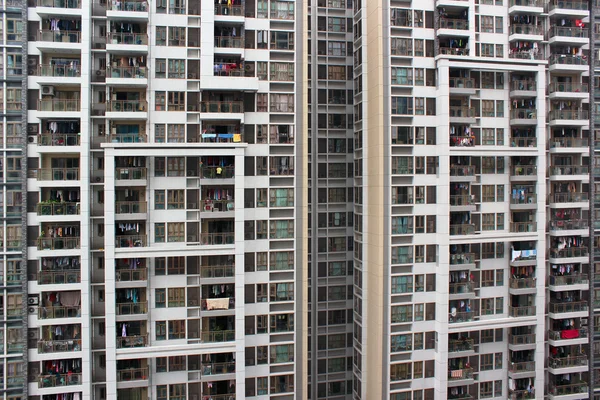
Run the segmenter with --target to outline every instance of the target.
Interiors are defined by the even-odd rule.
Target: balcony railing
[[[567,258],[586,257],[589,255],[589,251],[587,247],[575,247],[560,249],[562,250],[550,248],[550,258]]]
[[[574,55],[556,54],[552,54],[548,60],[550,65],[573,65],[588,66],[588,59],[583,56]]]
[[[549,120],[588,120],[589,118],[588,112],[585,110],[553,110],[549,112]]]
[[[461,177],[466,177],[475,176],[476,170],[476,166],[472,165],[467,165],[469,166],[465,166],[455,167],[457,166],[450,167],[450,176]]]
[[[512,317],[518,317],[535,316],[536,312],[536,306],[524,306],[522,307],[510,307],[509,310],[509,315]]]
[[[203,363],[201,370],[202,375],[215,375],[233,373],[235,372],[235,362],[224,362],[220,363]]]
[[[37,181],[74,181],[79,180],[79,168],[45,168],[37,170]]]
[[[551,302],[548,305],[548,312],[553,313],[562,313],[583,312],[588,311],[588,301],[576,301],[572,302],[557,303]]]
[[[234,244],[235,240],[235,236],[234,232],[229,232],[227,233],[201,233],[201,243],[204,245],[217,245]]]
[[[63,271],[38,271],[37,281],[39,285],[50,284],[72,284],[81,282],[81,274],[79,270],[67,270]]]
[[[48,388],[79,385],[82,385],[82,373],[71,373],[69,374],[60,374],[44,375],[40,375],[38,379],[38,388]]]
[[[200,171],[200,177],[204,179],[226,179],[234,177],[235,171],[233,166],[227,166],[223,167],[217,166],[201,166]]]
[[[235,340],[235,330],[223,330],[221,331],[213,331],[201,332],[201,338],[202,342],[207,343],[215,343],[226,342]]]
[[[451,381],[467,379],[473,379],[473,368],[462,368],[464,369],[460,369],[450,370],[448,372],[448,380]]]
[[[148,103],[144,100],[112,100],[108,103],[107,112],[146,112],[148,108],[147,109]]]
[[[201,112],[206,113],[244,113],[243,101],[202,101],[201,104]]]
[[[39,250],[63,250],[80,249],[80,237],[38,237],[37,248]]]
[[[535,399],[535,390],[531,389],[532,390],[510,390],[510,388],[508,392],[509,394],[508,400],[524,400]]]
[[[110,0],[108,6],[108,10],[113,11],[143,12],[148,12],[148,0]]]
[[[576,275],[554,276],[549,276],[549,284],[553,286],[578,285],[579,284],[588,284],[589,282],[588,276],[583,274],[574,274]]]
[[[55,203],[38,203],[36,209],[37,207],[37,216],[54,216],[61,215],[59,216],[72,215],[80,215],[80,203],[62,202]]]
[[[548,394],[555,396],[563,396],[581,394],[587,394],[589,389],[588,388],[588,384],[585,382],[581,382],[575,384],[555,386],[551,385],[548,389]]]
[[[509,5],[511,7],[515,6],[528,7],[543,7],[544,3],[543,0],[510,0]]]
[[[536,286],[536,278],[511,278],[509,282],[509,286],[512,289],[534,289]]]
[[[450,78],[449,79],[449,84],[450,88],[463,88],[474,89],[476,88],[476,84],[474,79],[472,78],[468,78],[452,77]]]
[[[148,374],[149,370],[147,366],[143,368],[132,368],[120,370],[117,370],[117,382],[124,382],[144,380],[148,379]]]
[[[125,214],[146,213],[147,211],[147,202],[143,201],[117,201],[115,204],[115,214]]]
[[[147,268],[137,268],[135,269],[116,269],[116,281],[119,282],[144,281],[147,280]]]
[[[81,4],[80,0],[36,0],[36,7],[41,7],[62,8],[77,9],[81,8]],[[19,2],[14,2],[17,3]]]
[[[40,30],[37,37],[37,41],[48,42],[74,43],[81,43],[81,32],[77,31],[57,30]]]
[[[543,29],[541,26],[524,24],[514,24],[510,26],[510,35],[516,34],[533,35],[543,35]],[[535,89],[529,89],[534,91]]]
[[[469,51],[465,48],[444,47],[439,47],[439,54],[442,55],[452,55],[463,56],[467,56],[469,55]]]
[[[214,36],[214,46],[220,48],[243,48],[244,42],[243,38],[239,37],[231,36]]]
[[[116,309],[117,315],[133,315],[146,314],[148,310],[148,303],[144,301],[145,302],[129,303],[116,303]]]
[[[474,293],[473,283],[469,282],[465,282],[463,283],[450,283],[449,286],[449,294],[463,294]]]
[[[237,16],[241,17],[244,16],[244,9],[242,5],[232,5],[230,6],[222,4],[217,4],[216,3],[214,13],[215,11],[215,15],[224,16]]]
[[[549,357],[548,362],[548,367],[553,369],[574,367],[583,366],[588,366],[588,357],[583,355],[577,356],[570,356],[558,358]]]
[[[571,27],[553,26],[548,30],[547,34],[548,38],[556,37],[561,36],[559,37],[580,38],[589,38],[588,28]]]
[[[148,335],[132,335],[125,337],[117,337],[117,348],[127,348],[146,347],[148,344]]]
[[[511,137],[511,142],[510,146],[512,147],[527,148],[532,148],[537,146],[537,138],[533,137],[527,137],[523,138],[513,137],[512,139]]]
[[[509,344],[515,345],[519,345],[536,344],[536,335],[534,334],[527,334],[517,335],[509,334],[508,336],[508,340]]]
[[[115,241],[115,247],[119,248],[138,247],[147,247],[147,235],[117,235]]]
[[[37,146],[76,146],[80,145],[80,133],[68,134],[62,134],[58,133],[54,134],[47,133],[38,135]]]
[[[466,253],[462,254],[451,254],[450,257],[450,263],[451,265],[472,264],[477,260],[475,253]]]
[[[107,73],[106,78],[117,78],[130,79],[135,78],[140,79],[148,77],[147,72],[147,67],[117,67],[109,66],[107,69]]]
[[[81,77],[81,69],[80,65],[75,66],[67,65],[63,65],[51,64],[49,65],[38,65],[38,68],[37,72],[39,76],[58,77]]]
[[[80,99],[42,99],[38,101],[38,106],[37,110],[44,112],[80,112]]]
[[[450,225],[450,235],[470,235],[475,233],[475,225],[473,224],[459,224],[457,225]]]
[[[467,20],[461,19],[443,18],[443,17],[439,19],[439,29],[447,29],[468,30],[469,28],[469,21]]]
[[[473,350],[474,344],[474,340],[472,339],[466,339],[464,340],[450,340],[449,343],[448,351],[451,352],[460,352],[469,351]]]
[[[536,82],[532,79],[530,80],[512,80],[511,83],[511,91],[535,91],[537,90],[536,86]]]
[[[535,177],[537,174],[537,166],[533,165],[513,165],[515,166],[511,166],[510,171],[511,176],[528,176]]]
[[[511,222],[510,225],[510,232],[519,233],[529,233],[536,232],[537,230],[537,223],[535,222]]]
[[[107,44],[131,45],[148,45],[148,33],[121,33],[113,32],[108,34],[108,39]]]
[[[52,319],[73,318],[77,318],[81,316],[81,306],[50,306],[44,307],[40,306],[38,309],[38,319]]]
[[[518,373],[535,371],[535,362],[531,361],[529,362],[511,362],[509,365],[509,372]]]
[[[235,269],[234,265],[206,265],[202,266],[200,271],[202,278],[214,278],[233,277],[234,275]]]
[[[450,206],[467,206],[472,205],[474,204],[473,199],[471,195],[451,195],[450,198]]]
[[[115,168],[115,180],[135,180],[146,179],[147,175],[147,167],[124,167],[120,168]]]
[[[81,351],[81,339],[72,339],[68,340],[52,340],[38,341],[38,353],[42,354],[51,353],[62,352],[66,352]]]
[[[550,148],[563,148],[584,147],[588,148],[588,140],[579,138],[551,138],[549,141]]]
[[[452,323],[459,323],[472,321],[476,316],[475,312],[473,311],[467,311],[465,312],[458,312],[454,313],[454,316],[451,312],[449,315],[449,322]]]
[[[537,118],[537,110],[535,109],[528,109],[522,108],[524,109],[514,109],[510,110],[510,119],[525,119],[536,120]]]
[[[476,114],[475,109],[471,107],[450,106],[449,109],[450,113],[450,117],[461,118],[475,118]]]
[[[588,10],[588,1],[574,0],[553,0],[548,2],[548,6],[549,10],[559,9],[580,10]]]
[[[589,88],[587,84],[567,82],[554,82],[549,85],[549,93],[560,93],[573,92],[588,93]]]
[[[577,219],[575,220],[570,220],[550,221],[549,226],[550,230],[558,231],[565,230],[574,230],[589,229],[588,219]]]
[[[511,197],[510,202],[510,204],[516,205],[529,204],[533,204],[537,203],[537,194],[535,193],[528,193],[528,192],[522,195],[518,195],[515,197]]]
[[[512,52],[512,50],[509,54],[509,58],[513,59],[530,60],[540,60],[545,59],[544,54],[543,52],[524,51],[520,51]]]
[[[581,338],[588,338],[588,333],[587,329],[570,329],[568,330],[556,331],[548,330],[548,339],[557,341],[560,340],[569,340]]]
[[[555,203],[566,203],[583,202],[587,202],[589,199],[588,193],[582,192],[576,192],[574,193],[556,193],[550,198],[550,202]]]

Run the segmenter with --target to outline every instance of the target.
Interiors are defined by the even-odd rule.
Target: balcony
[[[525,377],[522,375],[528,375],[531,373],[535,374],[535,361],[527,361],[525,362],[510,362],[508,367],[508,371],[510,376],[514,377],[514,375],[519,375],[519,378]]]
[[[148,46],[148,33],[129,33],[109,32],[107,42],[107,51],[113,44],[116,50],[119,46],[128,46],[124,48],[126,49],[130,47],[132,51],[134,46]]]
[[[242,49],[244,46],[244,40],[242,37],[228,36],[214,36],[214,48],[231,48]]]
[[[37,170],[36,177],[38,181],[79,181],[79,168],[44,168]]]
[[[549,314],[563,314],[578,313],[583,312],[587,313],[589,308],[587,301],[582,301],[564,302],[558,303],[550,301],[548,305],[548,310]]]
[[[585,110],[553,110],[549,112],[548,118],[550,126],[559,126],[566,125],[570,126],[572,125],[583,126],[589,124],[589,113]]]
[[[448,372],[448,380],[449,384],[452,382],[454,382],[466,380],[473,380],[473,368],[462,368],[464,369],[460,369],[450,370]],[[467,382],[463,383],[461,381],[461,385],[465,384],[469,384]]]
[[[510,0],[509,5],[509,15],[515,13],[521,13],[525,12],[535,14],[540,14],[544,11],[543,6],[544,8],[544,0]]]
[[[72,9],[81,9],[81,4],[80,0],[35,0],[35,7],[61,8]]]
[[[75,65],[67,64],[63,65],[59,64],[51,64],[47,65],[38,65],[37,74],[38,76],[47,77],[72,78],[77,78],[81,77],[81,69],[80,65]],[[55,82],[60,84],[60,79]]]
[[[511,51],[508,56],[510,59],[525,60],[532,60],[530,61],[537,60],[545,60],[545,57],[543,52],[539,51],[523,50],[525,51]]]
[[[588,70],[589,66],[587,58],[583,56],[578,55],[558,54],[553,54],[548,58],[549,68],[550,71],[565,71],[584,72]]]
[[[48,133],[38,135],[37,146],[40,147],[44,146],[61,147],[60,151],[66,151],[63,147],[71,147],[80,145],[80,133],[68,134],[62,134],[58,133],[54,134]],[[77,149],[72,151],[78,151]]]
[[[510,167],[510,181],[537,181],[537,166],[533,165],[514,165]]]
[[[115,214],[142,214],[147,212],[147,202],[143,201],[117,201],[115,204]]]
[[[551,234],[560,235],[566,235],[565,231],[585,230],[586,232],[589,228],[589,224],[587,219],[575,219],[573,220],[561,220],[557,221],[551,220],[549,223],[549,229]],[[577,234],[576,232],[572,234]]]
[[[580,355],[576,356],[572,356],[557,358],[550,357],[548,360],[548,368],[556,370],[557,369],[568,368],[585,367],[587,370],[588,362],[588,357],[584,355]],[[560,371],[557,373],[561,373]]]
[[[215,4],[214,12],[215,16],[225,16],[244,17],[244,9],[243,5],[232,5],[230,6],[226,4]]]
[[[451,223],[450,228],[450,235],[471,235],[475,233],[475,228],[476,228],[474,224],[460,224],[452,225]]]
[[[147,268],[137,268],[135,269],[117,269],[115,273],[116,275],[116,282],[126,282],[147,281]]]
[[[468,19],[460,19],[452,18],[440,17],[439,22],[439,29],[455,30],[459,30],[468,31],[469,28],[469,23]],[[456,32],[447,32],[445,34],[450,34],[452,35],[461,34]],[[445,33],[443,32],[439,32],[440,35]],[[468,36],[468,32],[464,33]]]
[[[235,362],[222,362],[218,363],[202,363],[201,370],[203,376],[208,376],[226,374],[235,373]]]
[[[147,380],[149,375],[148,374],[149,370],[147,366],[142,368],[130,368],[121,370],[117,370],[117,382],[123,382],[140,381]]]
[[[510,232],[515,233],[537,233],[537,223],[535,222],[511,222],[510,225]]]
[[[529,347],[533,346],[532,349],[535,348],[536,342],[536,335],[534,334],[527,334],[517,335],[509,334],[508,339],[509,346],[529,346]]]
[[[473,351],[474,347],[474,343],[473,339],[465,339],[463,340],[451,340],[449,341],[448,350],[449,353],[464,352],[468,352]]]
[[[37,349],[39,354],[43,354],[64,352],[68,352],[81,351],[81,339],[72,339],[68,340],[58,340],[38,341]]]
[[[509,396],[508,399],[511,400],[524,400],[535,399],[535,390],[513,390],[509,389],[508,394],[509,392]]]
[[[235,243],[235,232],[226,232],[224,233],[201,233],[201,245],[231,245]]]
[[[450,257],[450,264],[451,266],[455,265],[460,266],[471,265],[475,266],[475,262],[477,261],[477,257],[475,253],[464,253],[462,254],[451,254]]]
[[[548,340],[558,342],[562,341],[582,339],[582,343],[587,343],[588,333],[587,329],[569,329],[565,330],[558,331],[548,330]],[[555,345],[560,346],[564,346],[568,344],[564,343],[556,343]]]
[[[561,250],[554,248],[550,248],[550,261],[554,263],[561,263],[561,259],[566,260],[563,262],[569,262],[570,259],[572,263],[577,261],[572,261],[572,259],[581,258],[585,258],[586,260],[580,262],[586,262],[590,252],[587,247],[582,246],[580,247],[574,247],[562,249]]]
[[[139,113],[143,115],[137,116],[133,116],[130,118],[145,118],[144,116],[147,112],[148,108],[148,104],[146,100],[111,100],[108,104],[106,112],[117,113]],[[111,118],[115,118],[115,116],[111,116]]]
[[[532,79],[527,80],[512,80],[510,84],[510,92],[509,94],[511,98],[530,97],[537,97],[537,92],[536,81]]]
[[[106,74],[106,83],[113,85],[121,85],[132,86],[139,85],[143,86],[147,85],[148,76],[148,72],[147,68],[143,66],[133,67],[127,66],[123,67],[113,66],[108,66]]]
[[[464,311],[466,312],[461,312],[451,313],[449,315],[449,323],[460,323],[469,322],[473,321],[476,316],[477,316],[474,311]]]
[[[206,166],[202,165],[200,169],[200,179],[228,179],[233,178],[235,174],[235,170],[233,166],[227,166],[223,167],[219,166]]]
[[[585,382],[581,382],[575,384],[555,386],[551,384],[548,388],[548,394],[551,400],[555,398],[555,397],[562,396],[578,395],[587,397],[589,390],[588,384]]]
[[[44,250],[71,250],[80,248],[80,237],[39,237],[37,243],[37,249],[41,251]]]
[[[511,189],[513,190],[512,195],[510,199],[510,210],[522,210],[533,209],[537,208],[537,195],[534,191],[536,190],[535,186],[516,186]]]
[[[38,309],[38,319],[44,319],[42,320],[53,319],[78,318],[81,316],[81,306],[40,306]]]
[[[62,202],[42,202],[37,204],[37,216],[56,216],[79,215],[80,213],[80,203]]]
[[[524,109],[512,109],[509,114],[510,118],[510,125],[514,126],[533,125],[537,125],[537,109],[528,109],[522,108]]]
[[[553,204],[559,205],[559,208],[566,208],[571,207],[563,204],[568,203],[583,203],[587,204],[589,200],[588,193],[582,192],[575,192],[573,193],[556,193],[550,196],[550,200],[551,208]]]
[[[244,113],[243,101],[202,101],[200,105],[201,105],[201,113],[214,113],[218,114],[223,113]]]
[[[581,285],[589,285],[589,280],[587,275],[581,274],[573,274],[575,275],[553,276],[549,276],[549,282],[550,290],[555,290],[559,288],[557,287],[565,286],[564,290],[576,290],[575,288],[571,288],[568,286]]]
[[[473,197],[470,195],[450,195],[450,206],[452,211],[475,211],[475,203]]]
[[[535,40],[539,38],[531,38],[527,36],[543,36],[543,31],[542,27],[538,25],[528,24],[510,24],[510,36],[518,35],[520,39],[512,38],[508,40]],[[540,37],[539,39],[540,41],[544,38]]]
[[[459,56],[468,57],[469,53],[468,49],[464,48],[459,48],[443,46],[439,46],[439,55],[446,55]]]
[[[148,244],[146,235],[117,235],[115,239],[115,247],[118,248],[147,247]]]
[[[515,295],[530,294],[534,294],[536,291],[536,282],[537,284],[536,278],[532,277],[528,278],[513,278],[511,277],[509,281],[509,292]]]
[[[218,343],[234,341],[235,339],[235,330],[222,330],[220,331],[207,331],[201,332],[201,341],[204,343]]]
[[[587,99],[589,96],[589,85],[576,82],[571,83],[569,82],[552,82],[549,86],[549,99]]]
[[[148,335],[131,335],[126,337],[116,337],[116,344],[118,349],[127,348],[133,348],[146,347],[148,344]]]
[[[148,7],[148,1],[144,0],[109,0],[107,6],[107,16],[110,17],[118,17],[116,16],[131,18],[137,18],[141,17],[147,19]]]
[[[476,110],[472,107],[450,106],[449,111],[450,123],[476,123]]]
[[[451,299],[470,298],[474,298],[475,294],[473,284],[470,282],[466,282],[462,283],[449,283],[449,294]]]
[[[116,303],[116,314],[119,316],[136,315],[140,315],[147,314],[148,310],[148,305],[147,301],[142,301],[144,302],[139,302],[135,303],[131,302],[127,303]]]
[[[37,275],[37,281],[38,285],[45,285],[68,284],[75,284],[81,282],[81,275],[80,270],[65,270],[63,271],[39,271]]]
[[[548,12],[551,17],[560,15],[571,16],[580,16],[584,17],[589,15],[588,6],[588,1],[582,0],[550,0],[547,5]]]
[[[537,145],[537,138],[533,137],[511,137],[511,142],[510,146],[514,148],[535,148]]]
[[[580,44],[581,45],[587,44],[589,41],[589,34],[587,28],[571,27],[553,26],[548,30],[547,35],[547,39],[550,44],[567,44],[572,46]]]
[[[77,31],[57,30],[39,30],[37,34],[37,42],[33,42],[39,45],[38,47],[42,46],[43,47],[52,48],[52,44],[51,46],[50,43],[55,44],[57,48],[62,49],[73,48],[73,44],[81,44],[81,32]],[[38,43],[40,42],[47,42],[45,43]]]
[[[223,298],[211,298],[201,299],[201,306],[203,311],[231,310],[235,308],[235,297],[225,297]]]
[[[121,168],[115,168],[115,180],[125,181],[138,180],[147,180],[147,167],[123,167]]]
[[[450,182],[475,182],[476,178],[476,166],[472,165],[462,166],[457,166],[451,165],[450,170]]]
[[[232,263],[231,265],[202,265],[200,270],[202,278],[229,278],[234,277],[235,267]]]
[[[512,317],[528,317],[535,316],[536,314],[536,306],[523,306],[519,307],[509,307],[509,315]]]
[[[450,93],[463,94],[475,94],[477,89],[475,80],[471,78],[455,77],[450,77],[449,80]]]
[[[589,170],[587,166],[579,166],[571,165],[569,166],[550,166],[550,170],[549,173],[551,178],[556,178],[562,176],[567,176],[566,180],[570,180],[574,179],[573,176],[577,176],[579,175],[584,176],[578,179],[586,179],[589,175]]]
[[[38,388],[50,388],[81,385],[83,384],[82,375],[81,373],[72,373],[68,374],[44,375],[38,376]]]
[[[588,154],[589,150],[589,143],[588,139],[574,138],[551,138],[549,141],[550,153],[570,153],[579,152]]]
[[[71,112],[76,113],[80,112],[80,99],[42,99],[38,100],[38,104],[37,111],[42,112]]]

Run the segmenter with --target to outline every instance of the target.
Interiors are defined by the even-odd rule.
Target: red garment
[[[579,330],[574,329],[572,330],[565,330],[561,332],[561,338],[564,339],[571,339],[578,338],[579,336]]]

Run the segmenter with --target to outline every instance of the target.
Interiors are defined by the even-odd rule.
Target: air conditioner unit
[[[31,339],[37,339],[38,337],[38,332],[35,330],[29,330],[28,334],[28,338]]]
[[[38,305],[39,303],[39,297],[37,296],[29,296],[28,299],[28,305]]]
[[[28,307],[28,310],[29,314],[35,314],[36,312],[36,308],[38,307]]]
[[[37,136],[28,136],[28,143],[31,144],[37,144]]]
[[[37,124],[28,124],[27,130],[29,134],[37,134],[39,130],[39,125]]]
[[[41,89],[42,95],[45,95],[54,96],[54,86],[42,86]]]
[[[196,74],[194,73],[189,73],[188,75],[188,79],[196,79]]]
[[[35,75],[36,73],[35,69],[28,69],[28,75]]]

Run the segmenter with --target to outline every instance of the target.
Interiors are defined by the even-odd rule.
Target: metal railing
[[[572,302],[568,302],[560,303],[549,302],[548,307],[548,312],[553,313],[565,313],[580,312],[584,312],[589,309],[587,301],[576,301]]]
[[[555,396],[563,396],[575,394],[583,393],[587,394],[589,390],[587,382],[582,382],[574,384],[555,386],[549,386],[548,391],[549,394]]]
[[[526,362],[510,362],[508,369],[510,373],[511,372],[515,373],[530,372],[535,371],[535,362],[533,361],[530,361]]]
[[[214,36],[214,46],[220,48],[244,48],[244,43],[243,38],[239,37],[231,36]]]
[[[120,382],[136,381],[148,379],[148,374],[149,370],[147,366],[142,368],[132,368],[120,370],[117,370],[117,381]]]
[[[67,64],[63,65],[49,64],[51,65],[38,65],[37,72],[38,76],[61,77],[81,77],[81,65],[73,66]]]
[[[69,374],[61,374],[43,375],[39,375],[38,380],[38,388],[47,388],[67,386],[80,385],[83,383],[81,373],[71,373]]]
[[[571,82],[552,82],[549,86],[549,93],[558,93],[575,92],[588,93],[589,88],[587,84]]]
[[[469,28],[469,21],[467,20],[462,19],[444,18],[443,17],[439,19],[439,29],[447,29],[468,30]]]
[[[147,280],[147,268],[137,268],[135,269],[118,269],[115,271],[116,277],[116,281],[119,282],[143,281]]]
[[[148,45],[148,37],[147,33],[125,33],[109,32],[108,35],[107,44],[132,45]]]
[[[537,174],[537,166],[533,165],[515,165],[510,167],[510,175],[513,176],[536,176]]]
[[[45,7],[60,8],[77,9],[81,8],[81,4],[80,0],[35,0],[36,7]],[[19,4],[16,0],[15,3]]]
[[[510,84],[511,91],[535,91],[537,90],[536,85],[536,81],[532,80],[512,80]]]
[[[571,356],[556,358],[550,357],[548,360],[548,367],[553,369],[574,367],[581,366],[588,366],[588,357],[584,355],[579,355],[577,356]]]
[[[576,275],[554,276],[549,276],[549,285],[556,286],[572,285],[583,284],[588,284],[589,282],[588,276],[583,274],[574,274]]]
[[[450,88],[462,88],[475,89],[476,87],[475,79],[471,78],[450,77],[449,80],[449,84]]]
[[[234,232],[229,232],[227,233],[201,233],[201,241],[202,245],[219,245],[234,244],[235,240],[235,236]]]
[[[235,372],[235,362],[222,362],[220,363],[203,363],[201,367],[201,371],[202,375],[215,375],[233,373]]]
[[[233,277],[234,275],[235,269],[234,265],[202,265],[200,270],[202,278],[214,278]]]
[[[81,339],[71,339],[69,340],[44,340],[38,341],[37,349],[39,354],[62,352],[66,352],[81,351]]]
[[[116,311],[117,315],[131,315],[146,314],[148,310],[148,304],[145,300],[144,302],[130,303],[116,303]]]
[[[548,340],[569,340],[581,338],[588,338],[588,333],[587,329],[572,329],[568,330],[556,331],[548,330]]]
[[[542,27],[537,25],[521,24],[512,24],[510,27],[510,33],[511,35],[515,34],[534,35],[543,35],[543,29]],[[531,89],[534,90],[536,89]]]
[[[39,250],[63,250],[80,249],[80,237],[38,237],[37,248]]]
[[[551,10],[558,8],[560,9],[579,10],[588,10],[588,1],[576,0],[553,0],[548,2],[548,9]]]
[[[464,340],[450,340],[449,342],[448,351],[451,352],[460,352],[469,351],[473,350],[474,346],[474,340],[472,339],[466,339]]]
[[[582,56],[576,55],[556,54],[552,54],[548,59],[549,65],[575,65],[588,66],[588,60]]]
[[[514,6],[531,7],[543,7],[544,3],[543,0],[510,0],[509,5],[510,7]]]
[[[510,225],[510,232],[519,233],[536,232],[537,230],[537,223],[535,222],[511,222]]]
[[[577,166],[571,165],[573,166],[550,166],[550,175],[558,175],[556,176],[565,175],[586,175],[590,172],[587,166]]]
[[[588,140],[579,138],[551,138],[549,141],[549,148],[563,148],[584,147],[588,147]]]
[[[508,340],[509,344],[516,345],[536,344],[536,335],[534,334],[527,334],[517,335],[509,334],[508,336]]]
[[[201,107],[201,112],[206,113],[244,113],[243,101],[203,101],[200,103]]]
[[[536,278],[510,278],[509,283],[509,287],[512,289],[534,289],[536,286]]]
[[[39,285],[50,284],[64,284],[81,283],[81,274],[79,270],[66,270],[64,271],[39,271],[37,277],[37,281]]]
[[[450,370],[448,372],[448,380],[451,381],[466,379],[473,379],[473,368],[462,368],[464,369],[460,369]]]
[[[202,342],[207,343],[215,343],[233,341],[235,340],[235,330],[222,330],[220,331],[209,331],[201,332],[201,338]]]
[[[476,116],[475,108],[471,107],[451,106],[449,108],[450,117],[461,118],[475,118]]]
[[[449,322],[451,323],[455,323],[468,322],[473,320],[476,316],[475,312],[473,311],[469,311],[465,312],[456,312],[453,316],[451,312],[449,315]]]
[[[574,247],[562,249],[561,250],[557,249],[550,249],[550,258],[567,258],[582,257],[586,257],[589,255],[589,251],[587,247],[580,246],[582,247]]]
[[[81,43],[81,32],[77,31],[57,30],[39,30],[37,37],[37,41],[50,42],[73,43]]]
[[[121,168],[115,168],[115,180],[138,180],[147,178],[147,167],[123,167]]]
[[[81,316],[81,306],[40,306],[38,309],[38,319],[50,319],[73,318],[77,318]]]
[[[450,257],[450,264],[452,265],[473,264],[477,259],[476,254],[474,253],[465,253],[463,254],[451,254]]]
[[[215,8],[214,11],[215,15],[224,16],[240,16],[240,17],[244,16],[244,9],[243,5],[231,5],[231,6],[220,4],[215,4]]]
[[[465,48],[444,47],[440,46],[439,49],[439,54],[442,55],[450,55],[467,56],[469,55],[469,51]],[[410,52],[411,54],[406,54],[408,55],[412,55],[412,50]]]
[[[147,235],[117,235],[115,239],[115,247],[119,248],[138,247],[147,247]]]
[[[470,176],[475,176],[476,170],[476,166],[472,165],[467,165],[469,166],[465,166],[455,167],[457,166],[450,167],[450,176],[461,176],[465,177]]]
[[[509,315],[512,317],[520,317],[531,316],[535,316],[536,312],[536,306],[524,306],[522,307],[509,307]]]
[[[224,179],[233,178],[235,174],[235,170],[233,166],[223,166],[225,167],[217,166],[201,166],[200,171],[200,178],[209,179]]]
[[[556,193],[550,198],[550,202],[555,203],[561,203],[582,202],[587,202],[589,199],[588,193],[582,192],[576,192],[574,193]]]
[[[508,400],[524,400],[535,399],[535,390],[531,389],[532,390],[510,390],[510,388],[508,392],[509,394]]]
[[[80,99],[39,99],[38,102],[38,106],[37,110],[44,112],[80,112]]]
[[[450,283],[449,286],[449,294],[463,294],[474,293],[473,283],[469,282],[465,282],[463,283]]]
[[[143,213],[147,213],[147,202],[143,201],[117,201],[115,204],[115,214],[126,214]]]
[[[589,229],[589,224],[587,219],[575,219],[573,220],[565,220],[555,221],[551,220],[549,223],[549,228],[551,231],[572,230]]]
[[[115,11],[138,12],[148,12],[148,1],[144,0],[111,0],[107,6],[107,11]]]
[[[522,196],[515,197],[511,197],[510,202],[510,204],[516,205],[523,204],[536,204],[537,202],[537,194],[535,193],[526,193]]]
[[[132,335],[125,337],[117,337],[117,348],[127,348],[146,347],[148,344],[148,335]]]
[[[49,181],[74,181],[79,180],[79,168],[43,168],[38,170],[37,171],[37,180],[40,181],[48,180]]]
[[[148,104],[146,100],[112,100],[108,102],[107,112],[147,112],[148,108]]]
[[[536,120],[537,118],[537,109],[528,109],[522,108],[524,109],[512,109],[509,114],[511,119],[515,120],[516,119],[523,119]]]
[[[56,134],[48,133],[38,135],[37,146],[76,146],[80,145],[80,133],[67,134],[55,133]]]
[[[64,202],[58,202],[56,203],[38,203],[36,207],[38,216],[51,216],[59,215],[63,216],[68,215],[80,215],[80,203]]]
[[[467,206],[472,205],[474,204],[473,197],[470,195],[451,195],[450,198],[450,206]]]
[[[475,232],[475,225],[473,224],[460,224],[456,225],[450,225],[450,235],[467,235],[474,234]]]
[[[553,26],[548,30],[547,35],[548,39],[553,37],[557,37],[582,38],[589,38],[588,28],[572,27]]]
[[[551,110],[548,115],[549,120],[588,120],[589,118],[588,112],[585,110]]]
[[[134,67],[132,66],[120,67],[108,66],[107,71],[106,78],[122,78],[126,79],[131,78],[135,78],[140,79],[148,77],[147,72],[147,67]]]

